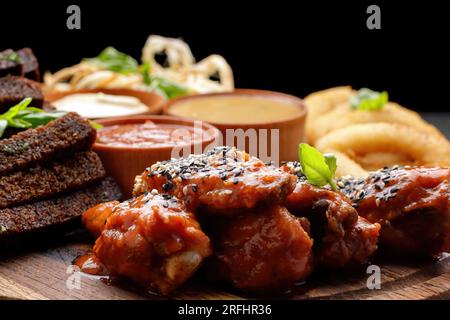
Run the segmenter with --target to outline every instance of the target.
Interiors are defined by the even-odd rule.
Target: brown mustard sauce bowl
[[[163,113],[172,116],[176,115],[181,116],[173,111],[175,106],[198,99],[209,99],[229,97],[243,97],[247,99],[255,98],[282,102],[296,107],[297,111],[291,116],[285,119],[279,119],[259,121],[250,114],[248,124],[241,120],[239,123],[225,123],[219,119],[216,121],[208,118],[209,123],[216,127],[221,131],[224,138],[224,144],[237,147],[245,150],[255,156],[259,156],[262,160],[265,158],[263,152],[267,155],[272,155],[272,152],[278,152],[278,162],[298,160],[298,145],[302,142],[306,142],[305,129],[305,122],[307,113],[307,109],[302,99],[292,95],[271,91],[251,89],[236,89],[234,92],[222,93],[202,94],[182,97],[167,101],[163,107]],[[239,142],[237,138],[226,140],[227,129],[231,129],[235,132],[240,129],[245,134],[248,129],[255,129],[257,133],[257,142],[253,143],[253,147],[249,145],[249,139],[247,138]],[[192,119],[199,118],[195,116],[183,116],[183,118]],[[261,134],[261,129],[266,129],[267,135]],[[266,151],[260,148],[266,141]],[[276,132],[271,129],[278,129],[278,139],[276,139]],[[274,143],[271,142],[273,132],[275,132]],[[263,141],[260,141],[261,137],[265,137]]]

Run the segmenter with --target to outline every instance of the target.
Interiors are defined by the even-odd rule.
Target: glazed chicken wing
[[[202,208],[212,212],[226,214],[239,214],[240,209],[252,209],[258,204],[268,203],[273,204],[281,203],[294,188],[295,184],[295,177],[274,167],[265,165],[262,161],[234,148],[226,147],[218,147],[202,155],[191,155],[187,158],[175,159],[154,164],[141,175],[136,177],[134,196],[154,189],[164,193],[169,193],[185,201],[188,207],[192,209]]]
[[[373,173],[365,179],[342,178],[339,182],[343,192],[350,198],[360,214],[371,222],[377,222],[382,224],[380,242],[386,249],[399,253],[411,255],[433,256],[442,252],[450,252],[450,168],[401,167],[383,169]]]
[[[250,212],[238,217],[217,219],[218,218],[209,218],[213,221],[205,223],[209,229],[215,252],[206,265],[206,270],[209,277],[217,281],[227,282],[244,291],[251,292],[260,292],[283,291],[289,289],[297,282],[305,280],[313,270],[312,246],[313,242],[304,229],[300,220],[289,213],[285,207],[279,206],[272,206],[258,211]]]
[[[82,222],[86,228],[92,235],[96,237],[96,238],[100,236],[105,227],[107,219],[111,216],[115,208],[119,209],[118,205],[121,203],[118,201],[111,201],[109,202],[103,203],[93,207],[84,212],[82,216]]]
[[[110,275],[127,277],[143,285],[150,290],[166,295],[180,285],[195,272],[205,257],[211,255],[210,239],[203,233],[193,214],[187,211],[183,203],[176,199],[166,195],[156,195],[148,193],[120,204],[112,203],[101,204],[89,210],[84,214],[83,219],[87,224],[88,228],[96,233],[101,232],[94,246],[94,255],[106,268]]]
[[[315,242],[314,247],[316,263],[319,267],[334,268],[344,267],[366,263],[369,257],[376,252],[380,226],[360,217],[350,201],[346,196],[328,189],[316,187],[307,182],[305,177],[299,172],[299,163],[289,163],[281,169],[297,174],[298,181],[294,191],[287,198],[285,204],[289,211],[296,216],[305,217],[310,221],[310,233]]]

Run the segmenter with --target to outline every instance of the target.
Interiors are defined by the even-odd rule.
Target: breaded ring
[[[329,148],[327,152],[332,153],[336,156],[337,162],[336,177],[340,177],[349,175],[355,177],[365,177],[369,175],[369,172],[367,171],[359,164],[349,156],[345,153]]]
[[[356,124],[365,123],[377,123],[381,122],[402,124],[440,138],[444,137],[438,129],[421,118],[419,114],[413,111],[391,102],[385,105],[382,109],[369,111],[359,110],[352,110],[347,101],[337,105],[327,113],[322,115],[312,122],[312,126],[309,131],[308,140],[311,143],[316,143],[318,139],[335,130]]]
[[[357,154],[365,154],[377,152],[390,152],[403,154],[414,160],[414,164],[426,166],[440,166],[445,167],[450,166],[450,145],[446,139],[440,139],[436,137],[403,125],[387,123],[372,123],[368,124],[359,124],[336,130],[318,140],[315,146],[323,152],[334,152],[337,157],[338,170],[337,175],[340,176],[350,174],[357,176],[362,176],[363,172],[355,175],[361,166],[351,159],[351,156]]]
[[[308,113],[305,126],[308,140],[314,129],[313,123],[320,117],[326,114],[334,109],[336,105],[343,103],[348,101],[350,97],[357,92],[349,86],[341,86],[315,92],[305,97],[304,102],[308,109]]]
[[[414,160],[405,154],[389,152],[374,152],[362,155],[354,155],[355,161],[363,168],[368,171],[375,171],[385,166],[390,167],[400,164],[407,165],[414,165]]]

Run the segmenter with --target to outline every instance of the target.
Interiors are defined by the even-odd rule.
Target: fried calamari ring
[[[366,176],[365,171],[354,159],[356,155],[361,155],[380,152],[395,153],[402,155],[406,158],[412,159],[415,165],[432,166],[440,166],[445,167],[450,166],[450,143],[445,139],[441,139],[406,126],[397,124],[383,123],[373,123],[369,124],[359,124],[336,130],[318,140],[315,146],[323,152],[333,152],[337,155],[338,176],[350,174],[356,176]]]
[[[369,111],[361,110],[351,110],[348,100],[337,105],[327,113],[316,119],[312,124],[313,126],[309,132],[308,139],[309,143],[316,143],[318,139],[335,130],[356,124],[365,123],[377,123],[381,122],[401,124],[440,138],[444,137],[438,129],[421,118],[419,114],[413,111],[391,102],[385,105],[382,109]]]

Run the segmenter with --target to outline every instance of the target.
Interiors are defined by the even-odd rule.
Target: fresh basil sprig
[[[188,89],[182,86],[166,80],[164,78],[152,76],[148,74],[144,78],[145,82],[149,87],[165,97],[165,98],[170,99],[186,95],[190,92]]]
[[[150,64],[148,62],[144,62],[139,68],[144,79],[144,83],[168,99],[176,98],[177,97],[186,95],[189,93],[188,89],[182,86],[178,85],[160,77],[155,77],[150,74],[151,68]]]
[[[386,91],[380,92],[369,90],[371,89],[363,88],[358,91],[356,95],[351,97],[349,102],[350,102],[351,109],[356,110],[363,110],[367,111],[380,110],[386,105],[389,100],[388,94]]]
[[[83,59],[85,61],[111,71],[124,74],[136,73],[142,75],[144,83],[157,92],[166,98],[170,99],[189,94],[189,90],[180,85],[170,82],[163,78],[150,75],[151,65],[147,62],[140,65],[138,63],[134,58],[111,47],[107,47],[96,57]]]
[[[102,68],[116,72],[126,74],[133,73],[137,73],[139,65],[137,61],[132,57],[126,54],[119,51],[112,47],[106,47],[97,57],[84,59],[84,61],[100,66]]]
[[[323,154],[313,147],[305,143],[301,143],[299,146],[299,161],[301,166],[302,172],[310,183],[316,186],[321,187],[329,184],[332,190],[338,190],[338,189],[334,181],[334,177],[337,166],[336,163],[336,157],[331,154]]]
[[[0,115],[0,138],[2,137],[7,127],[22,129],[34,128],[39,126],[44,125],[51,121],[63,116],[67,112],[59,111],[51,111],[47,112],[41,109],[29,106],[32,100],[31,98],[25,98],[20,102],[16,105],[12,107],[5,113]]]
[[[0,60],[9,61],[17,63],[20,63],[21,61],[20,56],[15,52],[11,52],[11,53],[3,55],[0,55]]]
[[[163,92],[165,96],[169,99],[171,99],[182,96],[186,95],[189,93],[188,89],[180,85],[178,85],[163,78],[159,77],[153,77],[152,80],[153,83],[156,83],[156,88]]]

